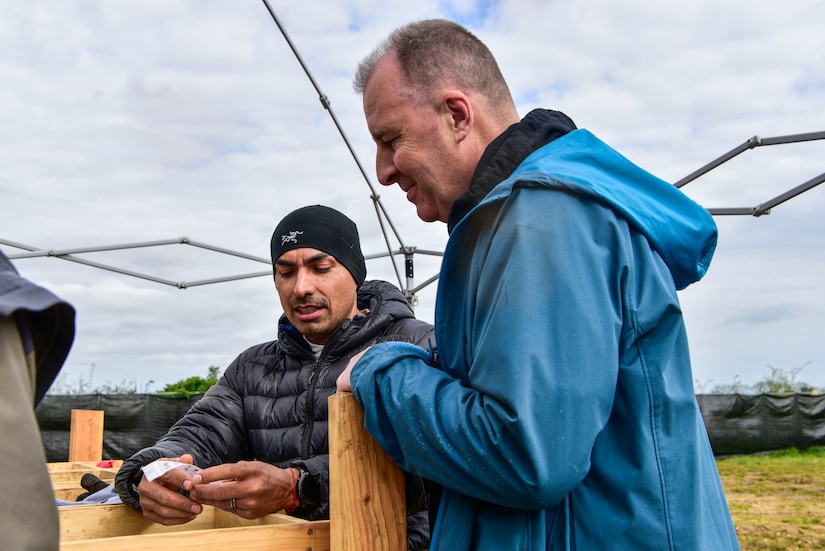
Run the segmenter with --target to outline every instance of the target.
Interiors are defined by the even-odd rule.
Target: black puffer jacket
[[[115,479],[115,484],[122,501],[136,509],[141,509],[135,483],[141,467],[159,458],[192,454],[195,464],[203,468],[244,460],[259,460],[282,467],[299,466],[309,471],[321,488],[321,503],[310,510],[297,509],[294,514],[312,520],[329,518],[328,413],[327,398],[336,392],[336,380],[352,356],[377,342],[402,341],[414,343],[426,349],[435,347],[431,325],[415,318],[405,298],[395,286],[383,281],[366,281],[360,288],[358,294],[359,308],[369,310],[366,316],[345,320],[324,348],[317,362],[307,343],[283,315],[280,320],[278,340],[250,347],[235,359],[218,382],[153,446],[140,451],[124,462]],[[429,541],[426,515],[419,514],[407,520],[411,548],[426,548]],[[416,512],[426,508],[420,480],[407,475],[408,508]]]

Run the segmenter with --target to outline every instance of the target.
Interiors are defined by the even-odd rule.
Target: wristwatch
[[[299,473],[296,482],[296,494],[300,503],[302,508],[315,506],[320,502],[320,489],[318,484],[309,472],[302,468],[298,468]]]

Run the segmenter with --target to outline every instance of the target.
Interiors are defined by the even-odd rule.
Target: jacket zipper
[[[321,365],[321,359],[315,362],[309,377],[308,386],[306,391],[305,414],[306,415],[302,441],[301,455],[302,459],[308,459],[310,450],[311,436],[314,423],[315,395],[315,389],[317,382],[317,374]]]

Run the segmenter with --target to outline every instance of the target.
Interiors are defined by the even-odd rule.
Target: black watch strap
[[[296,483],[296,493],[302,507],[311,507],[317,505],[320,500],[320,489],[318,484],[310,473],[303,468],[299,468],[299,472]]]

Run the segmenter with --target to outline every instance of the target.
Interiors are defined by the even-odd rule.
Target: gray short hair
[[[353,86],[358,95],[363,93],[378,61],[392,50],[397,55],[402,72],[408,83],[422,97],[426,98],[436,85],[451,85],[481,93],[495,103],[504,102],[513,103],[512,96],[494,57],[485,44],[464,27],[454,22],[440,19],[432,19],[410,23],[394,30],[384,41],[359,63],[354,79]]]

